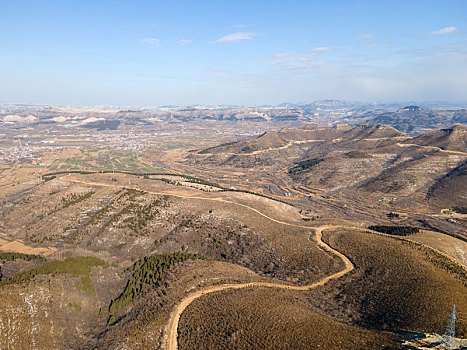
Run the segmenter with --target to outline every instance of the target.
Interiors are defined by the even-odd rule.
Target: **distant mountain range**
[[[213,122],[241,123],[251,123],[265,126],[263,130],[271,129],[271,124],[275,127],[298,127],[311,123],[330,126],[345,122],[353,126],[361,124],[369,124],[374,125],[385,124],[391,126],[400,131],[413,136],[432,130],[448,127],[455,124],[467,124],[467,109],[463,109],[459,106],[442,102],[431,102],[418,105],[411,104],[403,105],[396,103],[365,103],[334,100],[325,100],[304,104],[290,104],[286,103],[275,106],[253,107],[223,106],[193,106],[185,107],[163,106],[151,109],[131,109],[83,108],[27,105],[1,105],[0,118],[0,125],[20,124],[38,127],[47,124],[47,128],[54,127],[67,127],[72,126],[102,130],[111,130],[122,129],[128,126],[135,127],[139,126],[144,127],[157,126],[163,124],[188,124],[192,123],[208,125]]]
[[[467,109],[449,110],[427,110],[415,105],[410,105],[393,112],[384,112],[375,114],[372,110],[361,114],[355,114],[343,120],[353,125],[356,125],[364,123],[373,125],[384,124],[392,126],[398,130],[411,135],[417,135],[427,131],[446,127],[455,124],[467,124]]]
[[[442,101],[428,101],[422,102],[408,101],[386,102],[366,102],[350,101],[327,99],[329,100],[321,100],[308,103],[301,103],[297,104],[291,103],[284,103],[277,105],[280,107],[292,106],[297,107],[307,110],[324,109],[334,109],[343,108],[355,110],[393,110],[401,108],[402,106],[415,105],[425,109],[460,109],[467,108],[467,103],[453,103]]]

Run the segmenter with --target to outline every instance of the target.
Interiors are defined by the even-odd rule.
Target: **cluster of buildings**
[[[147,135],[123,134],[100,134],[96,136],[96,142],[102,143],[106,146],[112,147],[115,149],[125,150],[140,151],[147,147],[146,139],[147,141]]]
[[[42,151],[42,149],[38,147],[27,147],[23,148],[17,147],[0,147],[0,163],[9,163],[16,162],[22,160],[33,160],[40,161],[40,154]]]
[[[25,146],[23,147],[16,146],[12,147],[0,147],[0,163],[14,163],[20,161],[30,161],[38,165],[41,165],[41,158],[44,151],[51,152],[61,151],[64,147],[53,147]]]

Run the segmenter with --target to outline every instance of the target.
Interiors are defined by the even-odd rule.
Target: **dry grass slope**
[[[395,337],[387,333],[376,332],[338,322],[322,314],[311,306],[303,294],[289,291],[253,288],[215,293],[199,299],[192,303],[182,315],[179,330],[179,349],[330,349],[392,349],[396,347]]]
[[[427,332],[443,333],[447,320],[447,316],[454,303],[462,313],[467,311],[467,287],[454,275],[428,261],[424,251],[416,249],[410,244],[399,240],[356,231],[345,232],[341,230],[327,237],[330,245],[347,255],[354,262],[356,269],[339,287],[340,291],[335,298],[337,303],[351,309],[354,319],[357,323],[366,327],[389,330],[405,330]],[[467,322],[460,319],[457,325],[458,336],[467,337]]]

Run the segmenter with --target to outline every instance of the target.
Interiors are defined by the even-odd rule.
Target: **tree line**
[[[108,321],[109,326],[117,321],[113,314],[117,311],[117,309],[133,301],[137,296],[141,294],[150,287],[157,287],[162,285],[164,280],[164,275],[166,271],[176,264],[188,260],[194,260],[199,259],[206,260],[207,258],[200,254],[176,252],[171,254],[156,254],[145,257],[137,261],[130,267],[126,271],[132,271],[131,276],[126,285],[122,293],[115,299],[111,301],[108,309],[110,314]]]
[[[375,225],[367,227],[371,230],[387,234],[403,236],[405,236],[419,232],[419,229],[415,227],[407,226],[392,226],[376,225]]]

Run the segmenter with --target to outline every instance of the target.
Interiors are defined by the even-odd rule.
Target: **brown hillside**
[[[460,162],[466,158],[461,155],[455,154],[448,154],[433,150],[423,150],[412,152],[402,152],[398,155],[399,161],[386,167],[382,172],[360,186],[361,189],[368,191],[377,191],[385,193],[400,194],[398,195],[408,196],[420,191],[426,193],[429,189],[438,179],[457,167]]]
[[[371,125],[363,124],[356,127],[350,130],[345,133],[345,137],[348,139],[361,138],[389,138],[401,136],[406,136],[405,134],[388,125]]]
[[[415,144],[423,146],[429,146],[438,147],[442,149],[447,150],[463,152],[467,152],[467,126],[458,124],[453,126],[449,128],[433,131],[427,133],[414,138],[410,140],[406,141],[406,143]]]
[[[179,349],[325,349],[329,350],[338,349],[396,349],[395,337],[387,333],[376,332],[338,322],[324,315],[318,310],[312,307],[303,293],[297,293],[271,289],[247,289],[236,291],[228,291],[203,297],[192,303],[182,315],[179,331]]]
[[[350,308],[356,323],[362,325],[387,330],[408,330],[413,331],[443,333],[446,325],[447,315],[455,303],[460,312],[467,312],[467,288],[456,275],[449,272],[452,268],[443,268],[444,260],[423,249],[396,239],[355,231],[350,232],[341,230],[328,236],[330,244],[346,254],[354,263],[357,270],[339,287],[340,291],[335,298],[337,303]],[[459,320],[457,324],[458,336],[463,337],[467,336],[467,325],[466,320]],[[464,280],[467,274],[464,270],[463,276]]]
[[[436,203],[443,208],[451,208],[457,206],[462,207],[466,205],[467,201],[467,161],[465,161],[460,165],[441,178],[431,187],[427,193],[427,196],[431,202]]]

